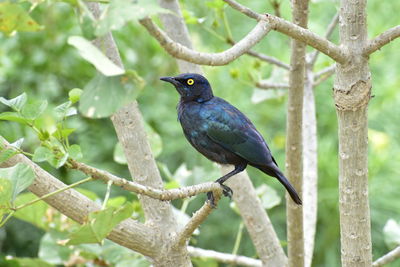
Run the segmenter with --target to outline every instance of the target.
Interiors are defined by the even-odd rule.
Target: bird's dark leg
[[[247,167],[247,163],[242,164],[236,165],[235,164],[235,168],[232,171],[217,179],[215,182],[219,183],[223,189],[223,194],[228,197],[231,198],[233,194],[233,193],[232,189],[225,185],[223,183],[231,177],[243,171]],[[214,199],[212,192],[208,192],[207,194],[207,198],[210,202],[213,207],[215,206]]]

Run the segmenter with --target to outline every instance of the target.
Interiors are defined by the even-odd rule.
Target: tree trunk
[[[341,44],[349,54],[349,60],[344,64],[337,64],[337,74],[334,86],[334,97],[337,110],[339,133],[339,196],[341,244],[341,254],[342,266],[346,267],[361,266],[372,266],[370,218],[368,195],[368,137],[367,106],[370,98],[371,86],[368,59],[362,55],[363,49],[367,43],[366,0],[353,1],[349,0],[342,0],[340,11],[340,34]]]
[[[288,106],[287,121],[286,159],[286,172],[289,180],[298,192],[300,197],[302,197],[302,122],[303,96],[304,90],[305,60],[306,44],[296,40],[292,40],[291,51],[291,68],[289,80]],[[287,231],[289,267],[299,267],[304,266],[304,243],[303,220],[303,211],[302,206],[296,205],[288,196],[287,207]],[[292,0],[293,12],[293,22],[298,25],[305,28],[307,27],[308,13],[308,0]]]

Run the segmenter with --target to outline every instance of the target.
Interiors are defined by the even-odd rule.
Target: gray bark
[[[341,253],[342,265],[346,267],[361,266],[372,266],[372,252],[369,203],[368,198],[368,135],[367,110],[371,92],[370,72],[367,58],[362,55],[364,47],[367,43],[366,0],[353,1],[349,0],[342,0],[340,11],[340,35],[341,45],[351,56],[345,64],[337,64],[337,73],[334,85],[334,97],[337,110],[339,133],[339,198],[341,238]]]
[[[289,83],[287,121],[286,157],[286,171],[288,179],[297,191],[300,197],[302,197],[302,188],[303,184],[302,175],[303,170],[302,161],[302,121],[303,99],[304,86],[306,45],[300,41],[292,40],[291,47],[291,69],[289,79]],[[303,219],[303,208],[295,203],[287,196],[287,230],[289,266],[297,267],[304,266],[304,242]],[[292,0],[292,7],[293,9],[292,14],[294,23],[301,27],[306,28],[308,19],[308,0]]]

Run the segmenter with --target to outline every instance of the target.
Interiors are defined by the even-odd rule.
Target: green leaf
[[[278,194],[275,189],[265,184],[263,184],[255,189],[257,194],[260,198],[264,209],[270,209],[280,204],[281,202],[281,198]]]
[[[41,162],[46,161],[51,158],[53,154],[51,150],[50,149],[46,147],[41,146],[36,149],[32,158],[33,161],[36,162]]]
[[[68,153],[71,158],[77,160],[82,158],[83,157],[80,146],[76,144],[72,145],[68,148]]]
[[[14,3],[3,2],[5,3],[0,3],[0,31],[8,35],[9,35],[15,31],[28,32],[33,32],[38,31],[42,29],[42,27],[30,17],[28,12],[22,8],[23,7],[19,5]]]
[[[23,117],[23,116],[16,112],[2,112],[4,113],[0,113],[0,120],[12,121],[17,122],[23,124],[28,124],[33,122],[33,121]]]
[[[57,129],[52,135],[59,140],[65,139],[72,133],[77,129],[73,128],[62,128],[57,125]]]
[[[33,120],[40,116],[44,111],[47,107],[48,104],[46,100],[42,101],[38,101],[28,102],[22,109],[21,113],[23,117],[28,119],[29,120]]]
[[[35,178],[35,174],[29,166],[25,164],[19,163],[13,167],[0,169],[0,178],[4,178],[9,180],[12,184],[12,202],[14,201],[17,195],[28,187],[29,187],[32,182],[33,182]]]
[[[46,213],[49,206],[46,202],[40,201],[28,206],[27,206],[20,210],[16,211],[15,215],[13,216],[19,219],[30,223],[41,229],[46,230],[48,229],[48,224],[44,218],[46,218]],[[15,201],[15,206],[19,206],[26,203],[38,198],[38,197],[31,193],[25,193],[18,195]]]
[[[81,56],[86,60],[95,66],[95,68],[105,76],[115,76],[124,74],[125,70],[118,66],[114,63],[108,58],[95,46],[91,42],[80,36],[72,36],[68,38],[68,43],[76,48]]]
[[[15,155],[18,154],[18,151],[8,148],[10,149],[1,150],[0,153],[0,164],[6,161]]]
[[[79,106],[79,111],[85,116],[91,118],[103,118],[111,115],[125,104],[134,100],[135,94],[135,90],[142,85],[139,78],[130,72],[129,71],[126,75],[107,77],[99,73],[86,85],[80,99]]]
[[[96,211],[89,214],[89,220],[75,232],[70,235],[67,245],[74,245],[86,243],[100,243],[111,231],[114,227],[122,221],[130,217],[133,211],[132,205],[130,203],[119,208],[110,207],[100,211]]]
[[[5,206],[8,207],[8,205],[11,201],[12,195],[12,184],[10,180],[5,178],[0,178],[0,209]],[[1,216],[0,219],[1,221]]]
[[[27,96],[26,93],[24,93],[12,99],[10,99],[8,100],[3,97],[0,97],[0,102],[10,107],[14,110],[16,111],[20,111],[24,106],[25,105],[27,100]],[[0,11],[1,13],[1,8]]]
[[[113,157],[114,161],[120,164],[126,165],[127,163],[125,155],[121,144],[119,143],[121,142],[117,142],[114,148]]]
[[[67,102],[61,104],[55,107],[54,110],[56,116],[58,120],[62,120],[67,116],[67,112],[70,107],[71,107],[72,103],[71,101],[67,101]]]
[[[55,168],[59,168],[63,166],[66,162],[68,158],[68,154],[66,153],[60,152],[56,154],[52,153],[50,158],[47,160],[50,164],[52,166]]]
[[[117,30],[124,26],[127,22],[136,20],[153,14],[160,13],[171,13],[171,11],[163,8],[158,4],[156,0],[140,0],[136,1],[116,0],[112,0],[102,14],[96,30],[96,35],[101,36],[112,30]]]
[[[78,88],[73,88],[75,89],[70,90],[68,94],[69,96],[69,102],[70,100],[72,104],[73,104],[79,101],[80,99],[81,93],[82,95],[83,90]]]

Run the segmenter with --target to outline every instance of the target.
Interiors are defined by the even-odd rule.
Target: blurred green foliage
[[[9,100],[25,92],[31,101],[49,103],[38,122],[44,128],[52,132],[57,125],[51,111],[69,98],[68,93],[72,88],[85,88],[96,75],[96,69],[81,57],[75,48],[68,44],[68,37],[79,35],[89,38],[94,29],[91,22],[69,4],[56,1],[22,1],[18,10],[35,22],[33,29],[26,29],[17,25],[0,30],[4,32],[0,37],[0,96]],[[161,173],[170,187],[214,180],[219,174],[217,167],[193,150],[183,136],[174,110],[179,97],[171,87],[158,81],[159,76],[174,75],[178,72],[175,62],[135,20],[136,16],[129,19],[103,21],[102,27],[127,24],[113,33],[126,69],[134,70],[146,82],[137,99],[151,135]],[[369,163],[371,216],[374,259],[390,250],[383,230],[389,219],[400,223],[398,183],[400,155],[400,124],[398,124],[400,96],[397,92],[400,82],[397,63],[400,59],[396,41],[371,56],[370,61],[374,95],[369,106]],[[245,55],[227,66],[202,68],[213,86],[214,93],[232,103],[249,116],[264,136],[280,165],[284,165],[284,155],[286,115],[286,94],[284,90],[270,93],[261,99],[254,86],[254,81],[278,76],[284,81],[287,75],[268,64]],[[340,266],[337,164],[337,129],[335,109],[331,95],[333,79],[331,78],[315,89],[317,107],[319,171],[318,222],[313,266]],[[60,264],[70,259],[71,251],[66,247],[54,248],[58,239],[66,239],[65,228],[78,227],[71,222],[67,223],[43,204],[37,203],[33,212],[26,212],[26,217],[15,216],[24,220],[14,219],[0,230],[0,265],[6,262],[5,255],[13,256],[20,266],[45,266],[26,257],[38,258],[52,264]],[[254,26],[255,22],[224,5],[220,0],[204,1],[180,1],[195,48],[201,51],[221,51],[229,47],[227,38],[238,40]],[[65,128],[76,129],[70,136],[70,144],[80,144],[84,162],[109,171],[123,177],[129,177],[129,173],[124,163],[110,119],[89,119],[79,115],[67,118]],[[192,238],[192,244],[201,247],[231,253],[240,224],[240,217],[224,198],[202,226],[200,234]],[[396,11],[400,9],[400,2],[371,0],[368,3],[368,21],[370,38],[399,23]],[[142,258],[106,241],[104,245],[79,245],[74,248],[87,259],[102,260],[112,263],[129,263],[133,258],[140,262]],[[326,0],[310,1],[309,28],[320,35],[324,34],[325,29],[338,8],[338,1]],[[41,142],[31,128],[14,122],[0,121],[0,134],[10,142],[24,138],[22,149],[33,154]],[[276,57],[289,63],[290,39],[272,31],[254,50]],[[285,245],[286,221],[284,201],[268,211],[280,239]],[[66,183],[72,183],[83,178],[83,174],[63,168],[55,169],[45,162],[40,165]],[[248,167],[250,176],[257,187],[266,183],[275,189],[282,198],[284,192],[277,182]],[[205,200],[203,195],[189,201],[174,201],[175,206],[191,215]],[[253,257],[257,255],[245,230],[237,253]],[[107,187],[100,183],[90,183],[81,187],[92,192],[92,199],[102,199]],[[138,219],[142,216],[134,195],[113,188],[111,198],[123,197],[132,202]],[[269,1],[247,1],[247,5],[259,12],[276,13]],[[280,16],[290,20],[290,1],[280,1]],[[316,71],[332,64],[332,60],[321,55],[316,65]],[[216,262],[196,259],[195,264],[199,266],[217,266]],[[4,105],[0,105],[0,112],[11,111]],[[47,221],[43,220],[31,214],[43,214]],[[336,30],[332,38],[337,44],[338,35]],[[104,28],[97,28],[97,33],[105,32]],[[391,232],[399,227],[390,227]],[[116,0],[115,5],[124,3]],[[28,202],[29,197],[21,195]],[[8,4],[0,9],[9,8]]]

